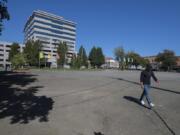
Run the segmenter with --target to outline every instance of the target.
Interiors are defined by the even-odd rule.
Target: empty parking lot
[[[0,133],[3,135],[79,135],[94,135],[98,134],[111,135],[153,135],[167,135],[180,134],[180,84],[180,74],[176,73],[171,73],[159,72],[155,73],[160,81],[160,86],[152,82],[153,87],[150,94],[156,106],[151,110],[138,104],[138,99],[142,91],[139,85],[139,71],[112,71],[108,70],[104,71],[39,71],[35,70],[24,73],[1,73],[0,80],[0,89],[1,93],[0,106]]]

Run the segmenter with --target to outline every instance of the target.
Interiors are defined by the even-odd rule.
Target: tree
[[[140,64],[142,65],[140,66],[146,67],[146,65],[150,63],[148,59],[141,58]]]
[[[66,63],[67,61],[66,60],[67,58],[66,57],[68,49],[66,42],[60,42],[58,45],[57,52],[60,58],[58,60],[58,65],[62,66],[63,67]]]
[[[120,66],[123,71],[124,65],[125,52],[123,48],[124,47],[118,47],[114,49],[114,54],[117,61],[119,61],[119,68]]]
[[[19,49],[20,47],[18,43],[13,43],[10,48],[9,57],[10,62],[14,56],[19,53]]]
[[[87,57],[86,52],[83,46],[81,46],[79,50],[78,57],[77,58],[81,59],[79,60],[80,62],[80,68],[82,66],[86,66],[87,68],[88,64],[87,61]]]
[[[98,68],[103,64],[105,63],[105,58],[101,48],[99,46],[96,50],[96,64]]]
[[[176,57],[174,52],[171,50],[166,50],[168,49],[165,50],[161,53],[162,52],[158,53],[158,54],[155,60],[156,61],[161,63],[161,68],[165,70],[169,70],[168,71],[172,69],[172,67],[176,65],[176,63],[177,57]]]
[[[133,61],[133,62],[130,64],[135,65],[136,69],[138,69],[136,68],[140,65],[144,67],[147,66],[145,65],[149,63],[148,60],[146,60],[139,55],[138,53],[131,51],[127,53],[127,57],[134,60]]]
[[[75,69],[79,69],[81,67],[80,63],[80,59],[79,56],[73,55],[71,62],[71,68]]]
[[[12,59],[12,66],[16,69],[17,69],[23,66],[23,64],[24,66],[26,62],[25,57],[23,53],[17,53]]]
[[[38,66],[39,62],[39,54],[42,49],[42,44],[38,39],[37,41],[29,40],[25,45],[24,51],[26,59],[27,59],[27,63],[31,66]]]
[[[129,56],[133,59],[133,63],[132,64],[136,66],[136,70],[137,68],[141,63],[141,58],[139,54],[132,51],[132,52],[129,53]]]
[[[89,59],[92,66],[95,67],[96,65],[96,47],[94,46],[91,50],[89,54]]]
[[[6,4],[7,4],[7,0],[0,0],[0,34],[1,34],[3,27],[3,20],[6,20],[4,19],[9,20],[10,18],[10,17]]]
[[[103,64],[105,63],[105,59],[101,48],[99,47],[93,47],[90,52],[89,54],[89,58],[90,62],[93,67],[98,67],[98,68]]]

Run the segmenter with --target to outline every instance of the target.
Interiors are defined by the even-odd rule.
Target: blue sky
[[[5,21],[4,24],[5,29],[3,31],[0,40],[5,41],[14,41],[22,43],[24,38],[23,29],[27,18],[31,15],[33,11],[38,9],[53,13],[62,16],[67,19],[77,22],[77,35],[76,50],[78,51],[80,45],[84,46],[88,53],[93,46],[97,46],[102,47],[105,55],[113,57],[114,56],[113,52],[115,48],[119,46],[123,46],[126,51],[134,51],[138,53],[142,56],[148,56],[155,55],[165,49],[170,49],[175,51],[176,55],[180,55],[180,0],[8,0],[8,6],[11,18],[10,21]]]

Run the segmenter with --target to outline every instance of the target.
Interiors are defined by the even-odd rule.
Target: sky
[[[24,38],[23,28],[28,18],[34,10],[41,10],[52,13],[57,15],[62,16],[66,19],[71,20],[77,23],[77,27],[76,50],[77,52],[81,44],[85,48],[88,54],[93,46],[101,47],[106,57],[114,57],[114,49],[117,47],[122,46],[126,52],[130,51],[134,51],[138,53],[142,56],[149,56],[156,55],[161,52],[165,49],[169,49],[174,51],[176,55],[180,56],[180,0],[8,0],[8,9],[11,17],[9,21],[4,21],[4,29],[0,38],[1,41],[17,42],[22,43]]]

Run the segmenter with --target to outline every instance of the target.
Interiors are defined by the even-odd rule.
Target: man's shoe
[[[140,102],[141,102],[141,105],[145,105],[145,103],[142,99]]]
[[[155,105],[152,103],[150,103],[150,107],[154,107]]]

